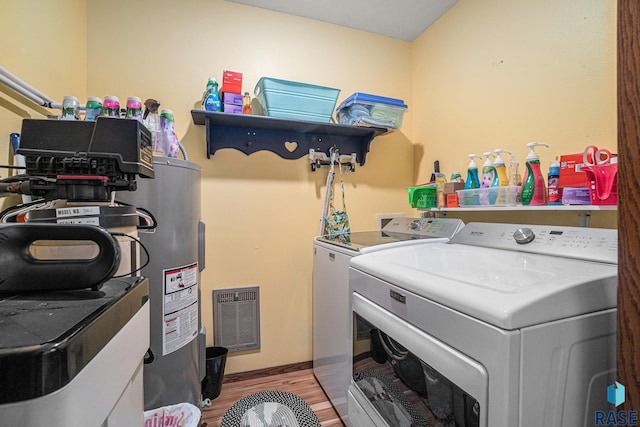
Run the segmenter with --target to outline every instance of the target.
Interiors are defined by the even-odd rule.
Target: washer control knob
[[[410,228],[413,230],[419,230],[422,228],[422,224],[419,220],[415,219],[417,220],[413,220],[410,224]]]
[[[532,242],[535,238],[536,237],[533,231],[529,228],[519,228],[514,232],[513,236],[517,244],[526,244]]]

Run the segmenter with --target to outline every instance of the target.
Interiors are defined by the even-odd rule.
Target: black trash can
[[[203,399],[208,399],[212,400],[218,397],[221,391],[228,349],[223,347],[206,347],[206,372],[205,377],[202,382],[202,391]]]

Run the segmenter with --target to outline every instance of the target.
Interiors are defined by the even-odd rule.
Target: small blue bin
[[[340,90],[332,88],[297,82],[277,79],[266,77],[262,77],[255,86],[254,93],[260,104],[265,115],[273,117],[320,122],[330,122]]]

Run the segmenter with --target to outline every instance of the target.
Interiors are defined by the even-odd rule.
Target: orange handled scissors
[[[597,146],[590,145],[585,148],[583,155],[583,162],[585,166],[591,166],[610,163],[612,156],[611,152],[605,148],[599,150]]]

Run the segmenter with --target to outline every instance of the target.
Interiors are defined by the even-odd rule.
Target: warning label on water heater
[[[186,266],[163,270],[164,303],[163,308],[164,331],[163,342],[163,355],[170,354],[191,342],[198,334],[199,329],[198,320],[198,264],[194,263]]]

